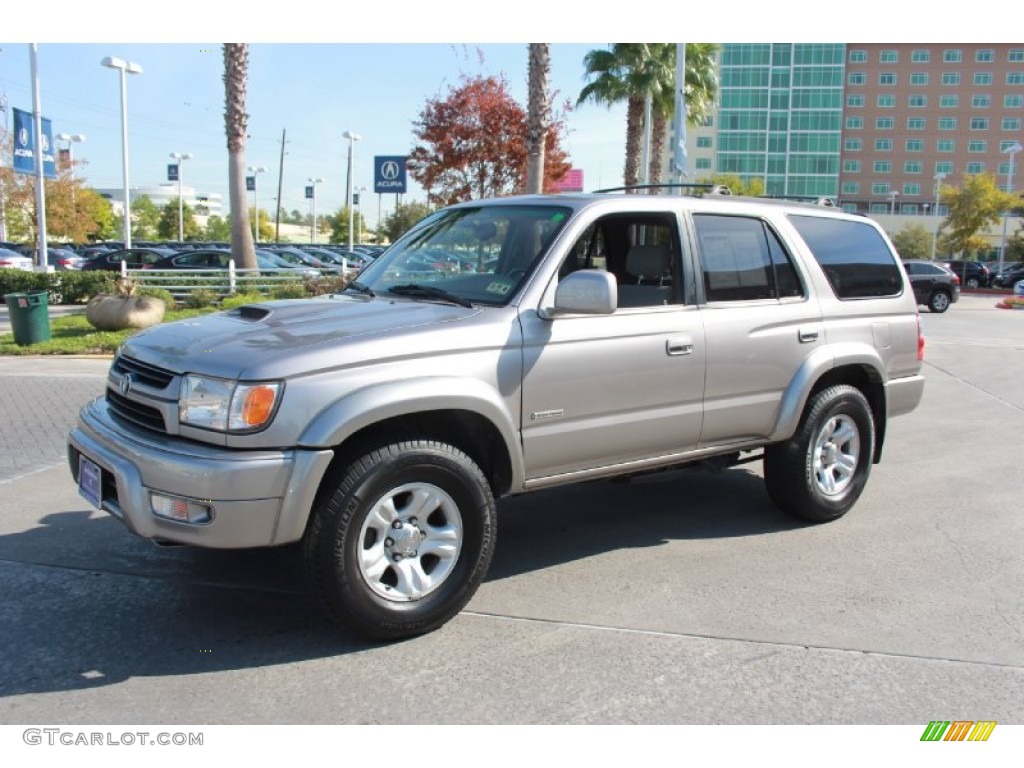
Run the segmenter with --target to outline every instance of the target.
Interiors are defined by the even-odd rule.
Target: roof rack
[[[702,194],[721,195],[731,195],[731,192],[727,186],[702,183],[660,183],[656,184],[627,185],[619,187],[599,189],[594,191],[595,194],[627,191],[658,189],[676,189],[691,190],[691,194],[698,197]]]
[[[828,196],[800,195],[762,195],[758,198],[770,199],[788,200],[798,202],[807,202],[826,207],[837,207],[836,200]]]

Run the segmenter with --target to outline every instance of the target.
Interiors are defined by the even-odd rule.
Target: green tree
[[[321,231],[324,223],[330,227],[329,242],[333,244],[347,244],[349,229],[349,208],[344,206],[334,214],[325,217],[321,224]],[[353,216],[353,222],[355,230],[353,242],[359,244],[362,240],[360,234],[366,230],[365,220],[361,213],[356,210]]]
[[[245,154],[245,140],[247,133],[246,93],[248,66],[248,44],[223,44],[225,99],[225,128],[229,160],[229,192],[232,230],[231,245],[232,256],[239,268],[256,269],[257,265],[251,225],[248,214],[247,195],[245,184],[246,169]]]
[[[1001,222],[1002,213],[1020,202],[1017,196],[999,190],[994,176],[990,174],[965,175],[961,188],[944,185],[940,187],[940,201],[947,206],[949,214],[940,226],[939,246],[944,253],[955,254],[969,254],[980,250],[987,251],[990,247],[987,239],[980,234],[983,229]]]
[[[923,225],[916,223],[912,223],[903,227],[893,238],[893,243],[901,259],[929,259],[932,247],[932,233]]]
[[[160,208],[147,196],[143,195],[131,200],[132,228],[132,239],[151,240],[157,237],[158,227],[161,214]]]
[[[265,210],[260,209],[259,216],[259,242],[263,243],[275,241],[275,229],[273,216]],[[254,206],[249,209],[250,222],[255,222],[256,218],[256,210]]]
[[[699,178],[697,183],[726,186],[733,195],[757,197],[763,196],[765,192],[763,180],[757,177],[744,181],[740,176],[733,174],[710,174]]]
[[[161,210],[160,217],[157,227],[158,237],[165,240],[177,241],[179,237],[179,207],[177,201],[169,201]],[[194,212],[191,206],[184,204],[181,208],[184,240],[197,240],[201,235],[201,229],[195,219]]]
[[[223,242],[224,241],[229,241],[231,237],[231,226],[229,221],[217,215],[212,215],[208,217],[205,229],[202,236],[204,239]]]
[[[407,204],[399,204],[392,213],[385,217],[378,232],[381,237],[392,243],[413,226],[432,212],[431,208],[423,202],[412,202]]]

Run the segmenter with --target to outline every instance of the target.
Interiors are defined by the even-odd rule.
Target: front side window
[[[572,213],[570,208],[557,205],[480,205],[446,209],[429,216],[414,227],[360,274],[358,282],[376,293],[419,300],[504,305],[509,301],[539,262]]]
[[[791,214],[789,218],[824,271],[836,296],[844,300],[898,295],[903,289],[900,269],[892,252],[874,226],[861,222]]]
[[[796,270],[789,256],[775,232],[762,221],[752,217],[696,214],[693,218],[707,302],[774,299],[804,296],[804,292]]]

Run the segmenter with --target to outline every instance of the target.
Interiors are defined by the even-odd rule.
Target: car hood
[[[322,298],[256,303],[232,310],[156,326],[131,337],[124,345],[124,353],[138,360],[179,374],[187,372],[253,380],[277,378],[364,361],[367,354],[363,341],[379,344],[382,339],[424,333],[449,323],[458,323],[479,314],[481,310],[431,302],[415,302],[402,299],[336,296]]]

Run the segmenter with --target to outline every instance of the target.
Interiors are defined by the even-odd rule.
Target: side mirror
[[[580,270],[570,274],[559,283],[556,290],[553,308],[548,308],[541,316],[550,317],[560,314],[576,314],[605,315],[614,313],[617,306],[617,286],[614,275],[605,271],[595,270]]]

